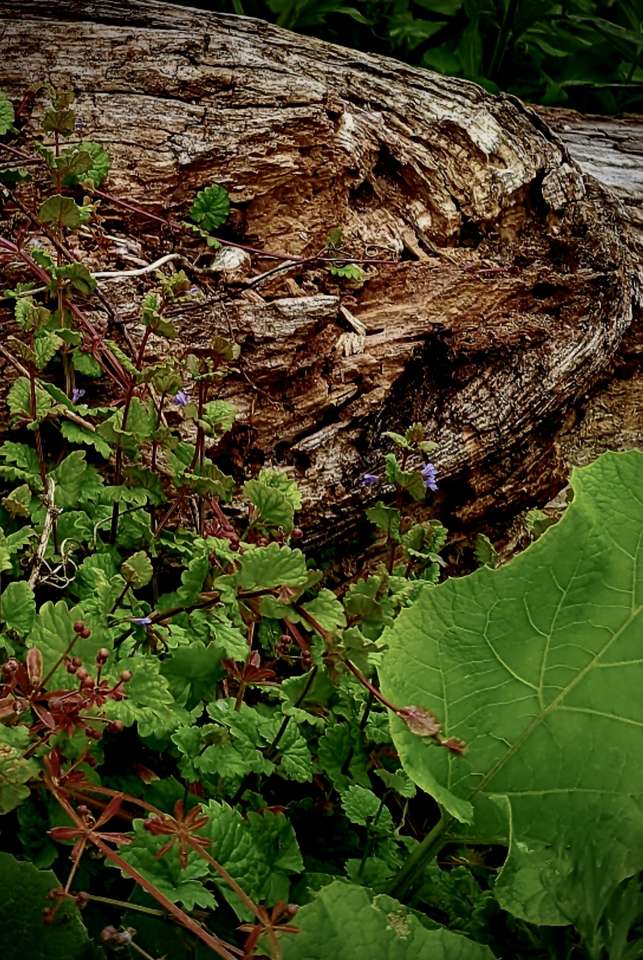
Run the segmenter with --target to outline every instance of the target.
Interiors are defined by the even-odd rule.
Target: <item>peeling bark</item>
[[[421,419],[441,446],[436,461],[441,479],[440,507],[452,522],[470,524],[514,514],[527,504],[548,499],[562,484],[567,470],[557,446],[579,404],[614,365],[631,323],[639,286],[636,243],[621,205],[574,161],[596,175],[597,152],[588,156],[561,120],[559,139],[535,112],[509,96],[491,97],[475,85],[291,34],[256,20],[204,13],[143,1],[0,3],[2,86],[12,96],[41,79],[76,88],[80,120],[91,138],[105,144],[114,158],[109,191],[180,218],[197,189],[216,181],[229,189],[234,210],[224,238],[294,257],[313,257],[323,248],[329,229],[340,225],[348,256],[391,261],[368,265],[365,284],[340,284],[318,263],[275,273],[261,282],[251,280],[280,262],[254,253],[194,277],[202,287],[201,300],[174,316],[184,343],[206,342],[213,333],[233,334],[243,348],[239,370],[224,382],[221,393],[237,404],[241,421],[225,452],[234,468],[268,462],[287,465],[303,487],[308,538],[314,543],[348,534],[364,504],[356,482],[364,470],[378,471],[387,445],[381,433]],[[135,324],[142,279],[104,283],[121,320]],[[146,260],[173,250],[172,235],[156,237],[148,227],[137,250]],[[102,257],[100,269],[125,266],[116,248]],[[122,214],[107,203],[103,207],[120,235]]]

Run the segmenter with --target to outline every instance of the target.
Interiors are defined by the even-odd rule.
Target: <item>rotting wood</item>
[[[565,146],[534,112],[511,97],[491,97],[475,85],[284,32],[262,22],[146,2],[0,2],[2,86],[13,96],[40,79],[76,88],[80,119],[87,136],[105,144],[114,158],[108,190],[156,211],[181,216],[196,190],[214,181],[226,185],[234,202],[228,238],[295,258],[313,256],[323,247],[328,230],[340,225],[350,256],[400,261],[368,267],[364,285],[338,284],[319,264],[266,278],[251,290],[241,273],[201,284],[200,299],[174,316],[184,343],[206,342],[213,333],[233,334],[243,348],[239,369],[221,388],[239,407],[240,423],[224,453],[239,470],[270,461],[293,470],[305,494],[304,524],[310,542],[348,535],[366,497],[357,486],[362,471],[379,471],[386,446],[382,433],[421,418],[439,443],[440,507],[451,523],[475,524],[513,514],[524,506],[550,497],[564,481],[566,465],[560,444],[585,397],[608,375],[632,337],[631,319],[638,295],[637,250],[622,206],[571,160],[574,155],[600,177],[618,151],[615,132],[600,166],[576,132],[559,125]],[[109,296],[120,318],[134,324],[144,278],[122,278],[109,282]],[[173,235],[148,228],[136,255],[148,261],[173,251]],[[346,346],[347,312],[366,332]],[[252,274],[265,273],[279,262],[252,255]],[[116,248],[95,269],[125,269]],[[103,208],[117,233],[124,214],[105,201]]]

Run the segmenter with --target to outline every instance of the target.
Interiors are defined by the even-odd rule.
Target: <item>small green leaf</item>
[[[480,566],[487,566],[494,569],[498,564],[498,555],[494,546],[486,535],[479,533],[476,537],[474,547],[474,555],[477,562]]]
[[[112,448],[99,434],[91,432],[64,418],[59,424],[59,428],[63,436],[72,443],[81,443],[93,447],[100,455],[106,459],[110,457]]]
[[[238,586],[244,590],[276,588],[282,586],[303,587],[309,578],[304,555],[299,549],[294,550],[287,546],[272,543],[266,546],[249,548],[242,557],[237,575]]]
[[[30,779],[37,777],[39,772],[38,764],[32,759],[25,759],[23,755],[30,743],[29,730],[23,726],[12,727],[0,723],[0,815],[5,815],[16,807],[29,796],[30,790],[26,785]],[[0,890],[2,885],[2,868],[0,859]],[[0,898],[0,915],[2,911],[2,898]],[[0,853],[0,858],[7,855]],[[5,953],[3,949],[3,958]]]
[[[400,542],[400,524],[401,518],[399,510],[388,506],[383,501],[379,501],[372,507],[365,510],[368,520],[376,526],[390,539],[396,542]]]
[[[153,565],[148,555],[143,551],[139,551],[131,556],[121,565],[121,573],[126,582],[131,585],[135,590],[145,586],[151,582],[153,575]]]
[[[5,93],[0,91],[0,136],[5,135],[11,128],[15,120],[15,114],[13,106],[11,102]]]
[[[72,451],[50,474],[56,483],[55,494],[56,504],[61,507],[71,508],[77,506],[81,497],[81,492],[86,493],[87,489],[85,485],[89,474],[85,451]]]
[[[65,177],[63,183],[65,187],[74,186],[79,183],[88,184],[95,188],[100,186],[107,176],[110,166],[110,156],[101,145],[91,141],[81,141],[76,149],[89,157],[89,165],[82,171],[75,172],[71,171]]]
[[[82,296],[86,297],[92,294],[96,288],[96,282],[86,267],[81,263],[74,262],[54,269],[54,278],[65,281],[70,287]]]
[[[34,348],[36,367],[41,371],[55,355],[63,343],[60,337],[53,331],[41,330],[34,339]]]
[[[341,266],[333,265],[328,268],[331,275],[338,278],[361,282],[365,281],[366,275],[362,268],[352,262]]]
[[[214,184],[198,192],[188,215],[192,221],[207,232],[211,232],[223,224],[229,215],[230,203],[228,192],[220,184]]]
[[[82,224],[85,220],[81,213],[81,208],[70,198],[58,194],[50,197],[41,204],[38,213],[39,219],[44,223],[51,224],[61,228],[75,229]]]
[[[0,621],[4,622],[6,628],[24,634],[30,630],[36,614],[35,600],[33,590],[25,580],[10,582],[0,596]]]

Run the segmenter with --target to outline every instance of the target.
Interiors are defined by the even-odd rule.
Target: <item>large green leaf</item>
[[[300,909],[293,921],[300,931],[295,935],[284,935],[281,941],[284,960],[336,960],[342,958],[353,960],[401,960],[492,960],[493,956],[489,948],[442,928],[426,929],[412,910],[387,896],[371,896],[364,887],[335,880],[322,888],[313,901]]]
[[[61,885],[51,870],[38,870],[31,863],[19,861],[7,853],[0,853],[0,936],[3,960],[86,960],[97,955],[90,946],[87,934],[76,905],[65,901],[54,923],[45,925],[42,918],[42,910],[53,905],[48,896],[49,891]]]
[[[429,707],[442,720],[445,734],[465,740],[466,754],[458,757],[415,736],[395,717],[392,724],[393,737],[407,774],[442,805],[446,818],[445,838],[458,832],[471,840],[510,842],[510,855],[495,891],[505,908],[536,923],[569,923],[569,884],[584,882],[574,864],[590,839],[596,855],[617,881],[643,867],[643,768],[635,761],[643,746],[643,636],[641,630],[643,504],[640,498],[643,453],[608,454],[573,474],[574,499],[561,521],[510,563],[497,570],[482,568],[472,575],[423,591],[413,607],[403,612],[388,635],[389,647],[380,675],[385,694],[399,704]]]

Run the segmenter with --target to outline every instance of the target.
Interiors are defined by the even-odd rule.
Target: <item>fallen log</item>
[[[294,473],[305,495],[304,524],[311,543],[347,536],[365,505],[358,478],[364,471],[379,472],[388,443],[382,434],[421,419],[438,444],[439,507],[451,525],[504,521],[526,506],[549,499],[565,481],[567,466],[560,446],[587,397],[613,370],[631,328],[639,286],[636,242],[622,204],[582,168],[592,163],[563,128],[560,139],[534,111],[510,96],[492,97],[473,84],[289,33],[259,21],[137,0],[125,2],[0,2],[2,87],[14,98],[36,81],[73,86],[84,135],[107,146],[113,159],[108,192],[155,213],[181,218],[198,189],[217,181],[229,190],[234,211],[221,237],[233,246],[191,275],[202,294],[173,317],[184,343],[206,343],[213,334],[233,335],[242,349],[240,367],[223,382],[220,394],[236,403],[240,420],[223,454],[238,471],[267,462],[284,465]],[[103,288],[121,322],[135,326],[146,275],[106,279]],[[133,253],[145,262],[177,253],[175,234],[134,215],[139,230]],[[105,200],[100,210],[123,243],[103,252],[99,270],[124,271],[130,223],[122,208]],[[319,257],[333,228],[341,228],[341,256],[364,263],[364,283],[337,278]]]

